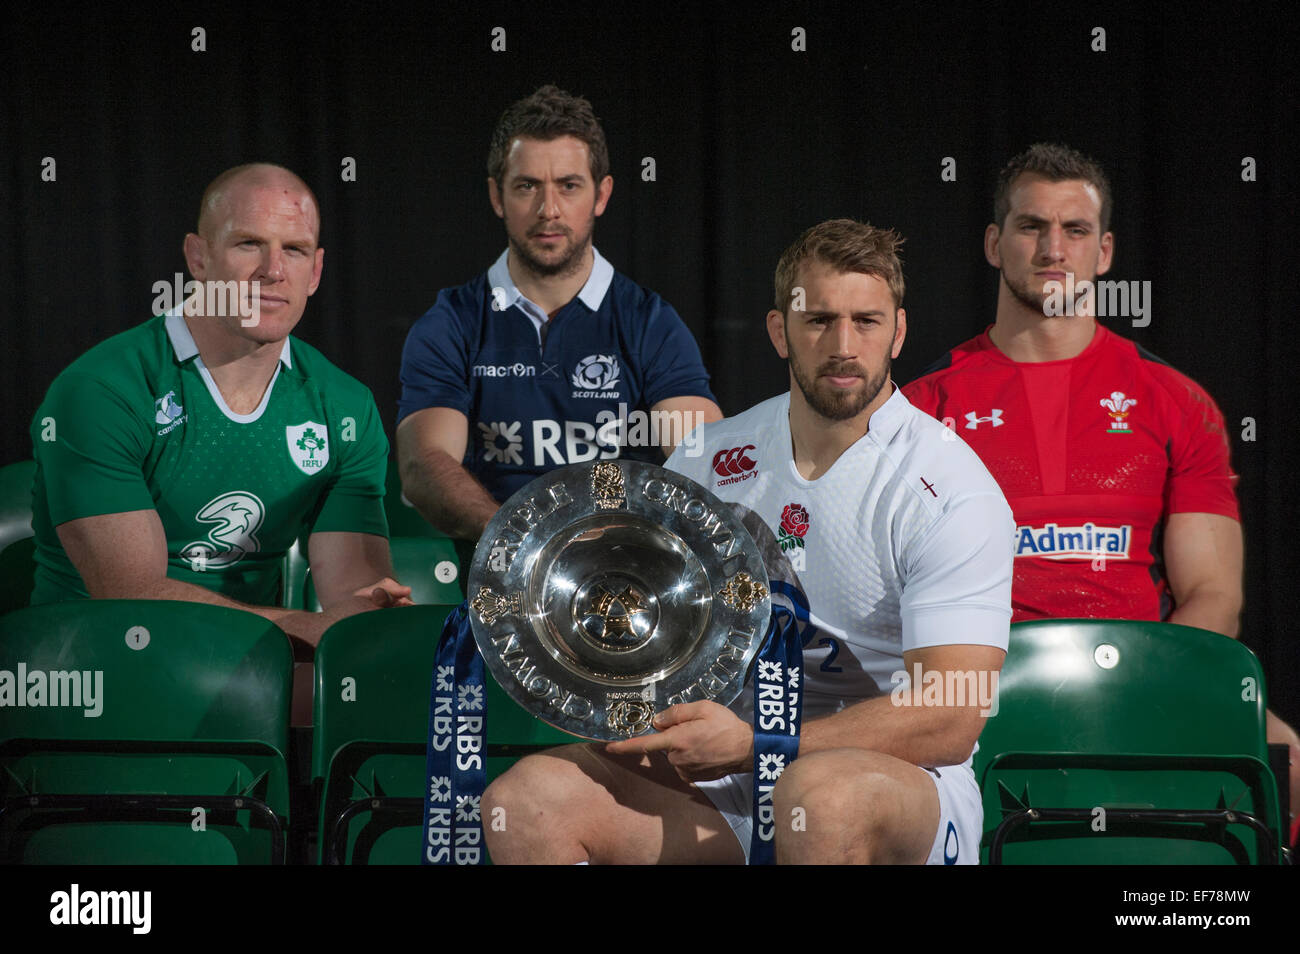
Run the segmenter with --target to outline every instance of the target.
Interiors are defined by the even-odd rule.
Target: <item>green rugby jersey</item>
[[[168,541],[168,576],[256,605],[275,605],[280,591],[280,560],[299,534],[320,531],[349,531],[388,536],[383,507],[388,446],[370,390],[329,363],[316,349],[289,337],[271,384],[257,410],[243,416],[228,409],[200,356],[183,317],[172,314],[156,317],[89,350],[55,378],[30,428],[37,462],[33,515],[37,568],[33,604],[88,596],[83,581],[61,546],[55,526],[77,518],[152,508],[158,512]]]

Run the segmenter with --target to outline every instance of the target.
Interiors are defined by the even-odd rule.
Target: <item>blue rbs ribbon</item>
[[[753,823],[750,851],[750,865],[774,864],[776,822],[773,797],[776,782],[798,754],[802,689],[802,645],[794,613],[782,606],[774,604],[769,629],[757,660],[753,678],[754,710]]]
[[[446,865],[472,865],[486,862],[480,804],[486,784],[485,754],[486,724],[486,693],[483,661],[478,652],[469,621],[467,603],[463,603],[447,617],[440,637],[431,689],[427,759],[427,789],[423,864]]]
[[[486,863],[480,802],[486,786],[485,751],[487,717],[484,666],[473,636],[465,602],[446,618],[438,646],[431,689],[427,759],[427,791],[423,864],[470,865]],[[775,815],[772,794],[779,775],[797,756],[802,689],[802,648],[794,612],[775,605],[753,678],[755,734],[753,814],[754,822],[750,858],[752,864],[771,864],[774,860]]]

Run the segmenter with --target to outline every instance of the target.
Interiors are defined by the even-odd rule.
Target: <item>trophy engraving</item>
[[[747,613],[758,603],[769,596],[767,586],[753,579],[746,571],[741,571],[728,581],[718,594],[725,604],[743,613]]]
[[[594,465],[592,472],[591,492],[597,507],[604,509],[622,508],[625,503],[625,491],[623,474],[618,465],[612,462],[601,462]]]
[[[609,707],[608,725],[617,734],[629,737],[643,733],[650,728],[654,713],[654,708],[652,704],[643,700],[631,699],[618,699]]]
[[[496,594],[488,586],[481,586],[478,593],[469,604],[477,613],[482,621],[490,625],[500,616],[509,613],[517,615],[521,612],[521,595],[516,593],[507,597]]]
[[[738,696],[768,628],[770,608],[766,569],[758,548],[736,511],[689,478],[637,460],[591,462],[557,469],[518,491],[488,524],[466,576],[471,600],[470,624],[486,667],[508,696],[539,719],[583,739],[619,739],[650,732],[654,713],[671,702],[710,698],[726,706]]]

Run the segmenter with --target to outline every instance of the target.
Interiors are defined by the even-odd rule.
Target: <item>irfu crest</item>
[[[304,473],[310,476],[323,471],[328,463],[330,455],[330,440],[326,426],[316,422],[308,421],[298,425],[285,426],[286,440],[290,457],[296,466]]]

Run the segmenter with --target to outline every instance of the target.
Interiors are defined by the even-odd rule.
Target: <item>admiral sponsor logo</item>
[[[29,670],[25,662],[18,662],[17,671],[0,670],[0,707],[58,707],[81,707],[85,718],[98,718],[103,712],[103,671],[53,670],[55,671]]]
[[[536,365],[526,365],[521,362],[517,362],[511,365],[473,365],[472,370],[472,377],[500,378],[511,377],[519,378],[526,377],[534,377],[536,373]]]
[[[743,481],[758,475],[756,471],[757,461],[748,455],[748,451],[756,450],[755,445],[748,444],[743,446],[720,450],[715,455],[712,462],[712,470],[722,478],[716,482],[716,486],[723,486]]]
[[[78,883],[72,883],[68,891],[57,891],[51,894],[50,924],[58,926],[101,925],[119,925],[130,926],[134,934],[149,934],[151,929],[151,891],[82,891]]]
[[[1132,525],[1106,526],[1088,522],[1080,526],[1061,526],[1051,522],[1042,527],[1018,526],[1015,531],[1015,556],[1033,556],[1051,559],[1067,559],[1104,557],[1108,559],[1128,559]]]

